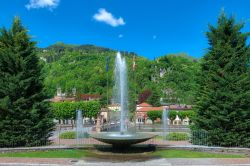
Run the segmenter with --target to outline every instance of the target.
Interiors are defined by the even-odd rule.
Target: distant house
[[[148,119],[147,114],[148,111],[154,111],[163,110],[164,107],[163,106],[159,107],[153,107],[153,106],[149,104],[144,102],[145,103],[138,104],[136,107],[136,123],[146,123]]]
[[[148,118],[147,113],[149,111],[161,111],[165,108],[167,107],[171,110],[177,110],[181,111],[193,109],[191,105],[171,105],[165,106],[155,107],[149,104],[144,102],[145,103],[138,104],[136,107],[136,123],[141,124],[147,123],[151,123],[152,121]],[[173,124],[176,125],[180,125],[182,123],[179,119],[178,114]],[[189,120],[187,116],[182,124],[187,125]]]

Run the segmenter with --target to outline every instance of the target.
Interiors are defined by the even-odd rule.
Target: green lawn
[[[0,154],[0,157],[18,157],[37,158],[83,158],[89,156],[95,157],[94,153],[90,151],[74,149],[70,149],[68,150],[55,150],[43,151],[23,152],[17,152]],[[188,150],[176,150],[170,149],[168,150],[159,150],[155,152],[147,154],[149,155],[158,156],[165,158],[242,158],[246,157],[245,155],[227,154],[223,154],[204,152],[200,152]]]
[[[58,150],[40,151],[26,152],[22,152],[8,153],[0,154],[0,157],[20,157],[37,158],[81,158],[89,155],[91,153],[85,150],[69,149],[71,150]]]
[[[201,152],[194,151],[188,150],[178,150],[170,149],[168,150],[160,150],[153,153],[153,155],[159,156],[165,158],[245,158],[246,156],[242,154],[221,154],[217,153]]]

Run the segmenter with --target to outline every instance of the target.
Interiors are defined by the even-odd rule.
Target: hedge
[[[98,114],[101,108],[99,101],[83,101],[79,102],[63,102],[51,103],[51,109],[56,119],[75,119],[76,115],[76,110],[82,110],[83,116],[83,117],[87,117],[91,118],[93,117],[97,117]]]
[[[60,139],[76,139],[77,135],[75,131],[69,131],[67,132],[61,133],[59,136]],[[85,133],[81,133],[80,135],[80,138],[89,138],[89,134],[84,132]]]

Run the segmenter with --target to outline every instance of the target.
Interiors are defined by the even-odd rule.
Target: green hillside
[[[74,87],[77,89],[77,93],[95,93],[103,95],[104,100],[107,95],[107,81],[109,85],[108,92],[111,99],[112,94],[113,76],[113,70],[116,51],[111,49],[89,45],[68,45],[61,43],[57,43],[46,48],[39,49],[39,55],[44,64],[45,85],[48,93],[52,97],[56,92],[56,88],[60,86],[64,92],[65,90],[69,95]],[[165,99],[165,102],[179,102],[188,104],[192,103],[195,88],[196,88],[195,78],[199,69],[199,62],[191,57],[187,56],[186,54],[170,55],[164,56],[152,61],[148,59],[131,52],[124,52],[123,50],[122,55],[126,57],[128,69],[129,87],[130,100],[135,102],[138,98],[138,94],[145,90],[149,90],[153,93],[157,93],[161,97]],[[106,73],[106,58],[110,55],[109,71]],[[132,69],[133,57],[135,56],[136,67],[135,70]],[[161,70],[162,76],[159,74]]]

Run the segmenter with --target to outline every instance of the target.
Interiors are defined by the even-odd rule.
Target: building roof
[[[136,106],[139,107],[151,107],[153,106],[145,102],[143,103],[142,103]]]
[[[187,110],[192,109],[192,106],[190,105],[170,105],[169,108],[171,110]]]
[[[154,111],[163,110],[163,107],[154,107],[150,106],[152,107],[143,107],[138,109],[137,111],[139,112],[143,112]]]

